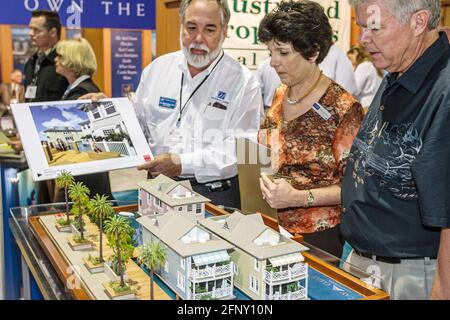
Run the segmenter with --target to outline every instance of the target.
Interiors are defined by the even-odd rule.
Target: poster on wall
[[[111,33],[111,59],[112,69],[112,91],[113,97],[122,97],[127,96],[130,92],[135,92],[139,83],[142,69],[142,33],[138,31],[112,30]]]
[[[12,39],[13,57],[14,69],[18,69],[23,71],[25,64],[31,56],[32,56],[36,49],[32,47],[31,40],[29,33],[29,28],[24,26],[22,27],[12,27],[11,30]]]
[[[153,158],[132,106],[127,98],[119,98],[117,99],[106,99],[94,103],[88,100],[83,100],[13,104],[12,109],[21,138],[28,164],[31,170],[34,181],[53,179],[63,170],[70,172],[73,176],[132,167],[139,165],[145,161]]]
[[[252,70],[256,70],[261,61],[268,57],[269,53],[265,45],[259,43],[257,34],[260,20],[268,13],[278,5],[281,0],[228,0],[231,13],[231,17],[228,30],[228,36],[224,43],[224,48],[227,53]],[[324,7],[326,13],[329,18],[333,31],[333,40],[345,53],[349,49],[351,30],[351,8],[347,0],[315,0]]]

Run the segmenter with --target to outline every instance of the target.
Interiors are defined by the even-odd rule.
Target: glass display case
[[[72,272],[63,255],[54,245],[43,228],[39,228],[38,219],[43,216],[61,213],[65,211],[65,203],[57,203],[55,204],[11,208],[10,213],[10,228],[22,255],[23,268],[28,269],[36,281],[38,287],[45,299],[63,300],[68,299],[93,299],[83,288],[72,286],[73,280]],[[310,249],[303,254],[310,270],[309,279],[309,298],[315,300],[324,299],[328,300],[379,299],[388,299],[389,295],[369,284],[379,280],[375,275],[370,275],[363,271],[353,267],[351,268],[338,258],[327,253],[306,243],[301,243]],[[136,203],[122,202],[114,203],[116,211],[125,211],[134,212],[138,209]],[[208,204],[206,208],[208,214],[213,215],[227,214],[227,212]],[[27,272],[22,272],[25,276],[22,280],[25,298],[29,289],[28,279],[26,277]],[[276,221],[263,215],[263,219],[268,226],[275,227]],[[166,287],[159,281],[159,285],[165,289],[171,298],[176,299],[176,295],[170,293],[170,289]],[[240,294],[237,299],[245,299]],[[301,237],[295,240],[302,241]],[[353,274],[348,273],[349,268]]]

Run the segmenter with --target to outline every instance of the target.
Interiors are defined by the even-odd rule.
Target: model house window
[[[185,259],[181,257],[180,258],[180,266],[184,271],[185,267]]]
[[[169,263],[170,262],[166,261],[164,267],[164,271],[167,273],[169,273]]]
[[[179,208],[178,206],[178,211],[181,212],[182,210],[182,206],[180,206]]]
[[[113,104],[109,105],[108,104],[105,108],[106,114],[108,115],[112,114],[116,112],[115,108]]]
[[[94,109],[92,112],[93,118],[95,119],[99,119],[101,117],[99,112],[98,109]]]
[[[185,279],[183,274],[179,271],[178,270],[177,277],[177,285],[184,293],[185,289]]]
[[[256,259],[254,261],[254,267],[255,271],[259,271],[259,261],[260,260]]]
[[[257,294],[259,293],[259,286],[258,279],[252,275],[250,275],[249,288],[249,289]]]
[[[192,204],[188,204],[187,207],[187,211],[190,212],[192,211],[193,207],[193,205]]]
[[[114,134],[114,130],[112,129],[105,129],[107,130],[103,130],[104,135],[106,136],[112,134]]]
[[[236,275],[237,277],[239,270],[238,269],[238,265],[237,264],[233,264],[233,269],[234,275]]]
[[[198,214],[202,212],[202,205],[200,204],[196,204],[196,213]]]
[[[155,198],[155,202],[156,206],[161,207],[161,200],[157,198]]]

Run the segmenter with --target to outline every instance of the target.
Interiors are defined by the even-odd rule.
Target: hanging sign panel
[[[113,97],[121,97],[126,96],[131,92],[135,92],[139,83],[142,69],[142,37],[140,32],[136,31],[114,30],[111,33],[111,43],[112,81]]]
[[[224,44],[225,51],[244,65],[245,65],[254,71],[263,59],[269,57],[267,47],[258,41],[258,32],[259,24],[263,17],[269,12],[274,9],[281,0],[228,0],[231,13],[231,18],[228,30],[228,36]],[[345,53],[349,48],[351,29],[351,8],[347,0],[316,0],[316,2],[322,5],[333,29],[333,40]]]
[[[0,24],[5,24],[28,25],[33,10],[48,10],[57,12],[63,25],[68,27],[97,28],[143,29],[155,29],[156,23],[156,4],[155,0],[5,0],[9,4],[2,7],[2,13],[0,16]]]

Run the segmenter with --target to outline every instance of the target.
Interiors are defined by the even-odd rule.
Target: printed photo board
[[[132,167],[139,165],[153,158],[150,149],[142,131],[132,105],[127,98],[119,98],[115,99],[106,99],[94,103],[88,100],[28,103],[15,104],[11,106],[28,164],[32,172],[33,180],[38,181],[56,178],[62,170],[70,172],[74,176]]]

